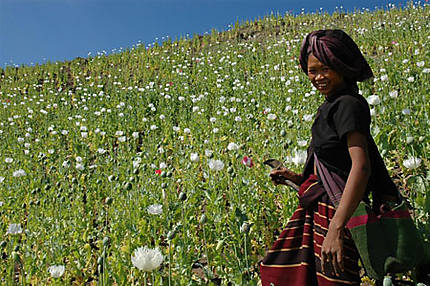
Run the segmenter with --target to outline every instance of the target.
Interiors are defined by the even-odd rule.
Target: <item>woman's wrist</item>
[[[294,172],[290,171],[290,172],[288,175],[287,173],[288,177],[286,175],[286,178],[287,178],[294,183],[298,185],[300,185],[301,184],[303,180],[303,176],[300,174],[298,174]]]
[[[342,232],[344,229],[345,225],[340,222],[335,219],[337,218],[333,218],[330,222],[329,226],[329,230],[332,229],[334,231],[338,232]]]
[[[296,174],[296,178],[295,181],[297,185],[301,185],[302,184],[304,180],[304,176],[301,174]]]

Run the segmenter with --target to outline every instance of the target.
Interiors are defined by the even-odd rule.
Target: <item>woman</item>
[[[360,281],[358,264],[359,256],[350,234],[345,226],[361,200],[366,198],[371,191],[374,204],[388,199],[397,200],[399,193],[391,180],[373,139],[370,134],[370,112],[367,102],[358,92],[357,81],[363,81],[372,77],[373,73],[356,44],[346,33],[340,30],[319,30],[311,33],[304,39],[300,53],[300,66],[315,88],[325,97],[325,101],[318,109],[312,128],[312,139],[308,151],[308,157],[303,173],[299,175],[285,168],[272,171],[270,175],[274,184],[285,184],[286,179],[300,185],[299,196],[299,206],[271,250],[269,250],[260,267],[263,286],[274,285],[359,285]],[[345,180],[346,184],[342,194],[337,198],[327,193],[319,179],[316,164],[319,162],[330,171],[335,173]]]

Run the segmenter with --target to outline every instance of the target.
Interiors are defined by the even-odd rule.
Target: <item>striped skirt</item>
[[[339,273],[339,277],[335,275],[331,266],[327,265],[325,273],[321,272],[321,247],[327,232],[330,221],[334,215],[335,209],[331,203],[325,191],[315,175],[311,175],[301,186],[299,192],[299,205],[287,225],[266,255],[260,265],[260,275],[263,286],[280,286],[347,285],[360,285],[359,269],[358,265],[359,255],[354,243],[348,230],[345,228],[343,241],[344,245],[344,272]]]

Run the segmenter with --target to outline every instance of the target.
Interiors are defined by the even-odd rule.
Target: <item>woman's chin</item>
[[[322,94],[326,96],[329,95],[330,90],[329,90],[326,88],[319,88],[318,91]]]

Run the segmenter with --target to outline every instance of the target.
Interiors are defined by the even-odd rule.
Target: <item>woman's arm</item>
[[[347,134],[347,144],[352,163],[350,172],[342,196],[341,200],[333,218],[330,223],[327,234],[324,240],[321,251],[321,263],[323,273],[324,267],[326,263],[331,263],[337,276],[339,275],[339,271],[343,271],[343,231],[348,221],[360,202],[364,195],[371,171],[367,148],[367,139],[365,135],[359,132],[351,132]]]
[[[284,180],[288,180],[292,182],[297,185],[300,185],[303,180],[303,176],[302,174],[298,174],[284,167],[283,168],[277,169],[271,171],[270,176],[272,181],[275,185],[284,184],[282,185],[287,185],[286,181]]]

